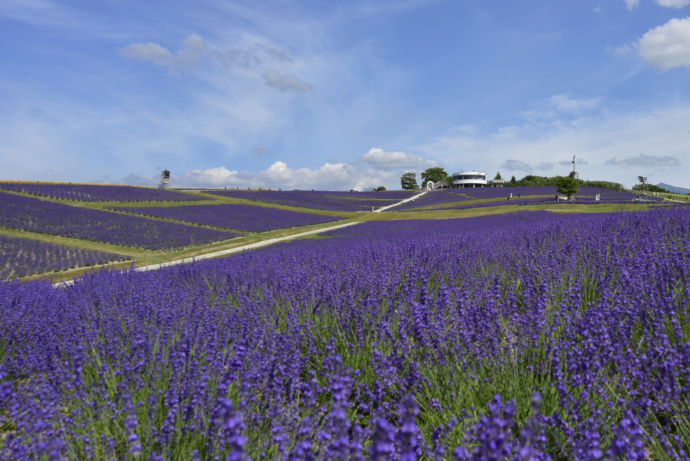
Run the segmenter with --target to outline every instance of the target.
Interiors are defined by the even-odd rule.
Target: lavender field
[[[49,272],[66,270],[76,268],[93,266],[132,259],[128,256],[79,248],[22,238],[0,235],[0,281],[12,278],[17,278]]]
[[[0,192],[0,226],[9,228],[95,241],[154,250],[167,250],[203,244],[229,239],[240,235],[235,233],[156,220],[75,206],[8,193]]]
[[[286,210],[282,209],[242,204],[220,204],[218,205],[193,205],[162,207],[112,207],[115,210],[151,216],[160,217],[191,223],[243,231],[260,232],[285,228],[318,224],[336,221],[343,218]]]
[[[207,198],[168,190],[130,186],[104,185],[58,184],[0,182],[0,190],[5,190],[58,199],[93,202],[127,202],[150,201],[185,201],[208,200]]]
[[[560,215],[542,211],[448,220],[371,222],[330,233],[322,238],[294,241],[230,257],[148,272],[105,272],[83,276],[71,287],[57,290],[45,282],[0,283],[0,458],[13,459],[529,459],[688,459],[690,442],[690,209],[673,207],[648,211]]]
[[[422,207],[426,210],[440,210],[482,208],[495,206],[523,204],[554,201],[557,195],[556,186],[530,186],[525,187],[471,188],[445,189],[428,192],[420,198],[391,208],[386,211],[417,211]],[[641,196],[635,193],[586,186],[579,188],[578,193],[574,195],[573,202],[582,203],[595,202],[595,195],[600,194],[600,203],[633,203]],[[493,200],[490,202],[470,203],[458,205],[448,205],[452,203],[477,200]],[[645,196],[643,201],[662,202],[663,198],[652,196]],[[494,200],[502,197],[505,200]],[[512,198],[508,197],[512,194]]]
[[[318,210],[355,212],[362,211],[371,211],[372,208],[390,205],[412,194],[405,192],[400,193],[394,192],[369,192],[365,193],[359,192],[334,192],[296,191],[275,191],[265,190],[255,191],[229,190],[227,191],[208,191],[209,193],[222,196],[245,199],[274,204],[291,206]],[[323,194],[333,194],[336,196],[325,195]]]
[[[435,205],[438,206],[442,206],[449,203],[473,200],[473,198],[465,195],[464,189],[454,189],[442,189],[428,192],[422,196],[413,200],[394,206],[386,211],[402,211]]]

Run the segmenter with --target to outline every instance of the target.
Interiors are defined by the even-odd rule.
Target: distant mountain
[[[664,183],[660,183],[656,185],[669,191],[670,192],[681,194],[690,194],[690,189],[678,187],[670,185]]]

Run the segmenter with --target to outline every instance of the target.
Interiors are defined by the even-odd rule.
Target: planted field
[[[131,259],[132,258],[128,256],[85,249],[21,238],[0,235],[0,281],[11,278],[15,278],[55,271],[62,271],[75,268],[92,266]]]
[[[166,218],[186,222],[224,228],[255,232],[262,232],[277,229],[333,222],[343,218],[312,214],[275,208],[241,204],[221,204],[217,205],[191,205],[167,207],[113,207],[114,210]]]
[[[167,190],[130,186],[104,185],[56,184],[0,182],[0,190],[6,190],[57,199],[93,202],[127,202],[150,201],[186,201],[207,200],[207,198],[199,197],[189,194]]]
[[[428,192],[420,198],[394,207],[387,211],[401,211],[416,210],[422,207],[426,210],[442,210],[480,208],[508,205],[526,204],[555,201],[558,194],[555,186],[532,186],[528,187],[468,188],[446,189]],[[578,193],[574,195],[574,202],[594,203],[596,194],[600,195],[599,203],[633,203],[640,195],[635,193],[592,187],[580,187]],[[645,196],[644,201],[662,202],[663,198],[651,196]],[[449,204],[468,200],[468,204]],[[495,200],[501,198],[505,200]]]
[[[413,200],[406,202],[391,208],[386,211],[401,211],[435,205],[439,205],[463,201],[473,200],[473,198],[464,195],[464,189],[454,188],[456,189],[444,189],[427,192],[422,196]]]
[[[246,191],[238,190],[236,191],[208,191],[209,193],[227,197],[231,197],[257,201],[261,202],[319,210],[355,212],[362,211],[371,211],[372,208],[386,206],[395,203],[400,199],[396,198],[388,199],[383,198],[379,199],[375,199],[366,197],[362,199],[357,198],[363,193],[343,193],[346,194],[351,194],[353,198],[334,197],[320,194],[315,192],[303,191]],[[386,197],[387,192],[376,192],[372,194],[382,194],[381,197]]]
[[[690,287],[690,208],[675,208],[638,212],[558,215],[545,212],[521,212],[508,215],[408,223],[390,221],[354,226],[335,235],[282,244],[228,258],[144,273],[106,272],[84,276],[73,287],[57,290],[43,282],[0,283],[0,457],[40,459],[277,459],[648,459],[685,458],[690,451]]]
[[[9,228],[95,241],[154,250],[165,250],[203,244],[237,237],[236,233],[161,221],[111,212],[80,207],[14,194],[0,192],[0,226]]]
[[[396,200],[401,200],[410,197],[420,192],[416,190],[399,190],[395,191],[315,191],[291,191],[294,192],[298,192],[301,194],[322,195],[323,196],[344,198],[351,199],[373,199]]]
[[[502,187],[472,188],[460,189],[466,191],[467,195],[479,199],[505,198],[511,194],[517,198],[518,194],[521,196],[544,195],[557,195],[556,186],[528,186],[526,187]]]

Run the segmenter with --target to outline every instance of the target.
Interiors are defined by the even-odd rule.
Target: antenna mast
[[[170,186],[170,171],[168,170],[163,170],[161,173],[161,181],[159,187],[161,189],[168,189]]]
[[[576,157],[577,156],[573,155],[572,166],[573,164],[573,171],[568,175],[572,178],[578,178],[578,174],[576,171]]]

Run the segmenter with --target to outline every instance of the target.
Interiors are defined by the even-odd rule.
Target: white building
[[[453,181],[452,183],[452,187],[463,188],[487,187],[487,173],[479,171],[462,171],[453,173],[452,177]]]

